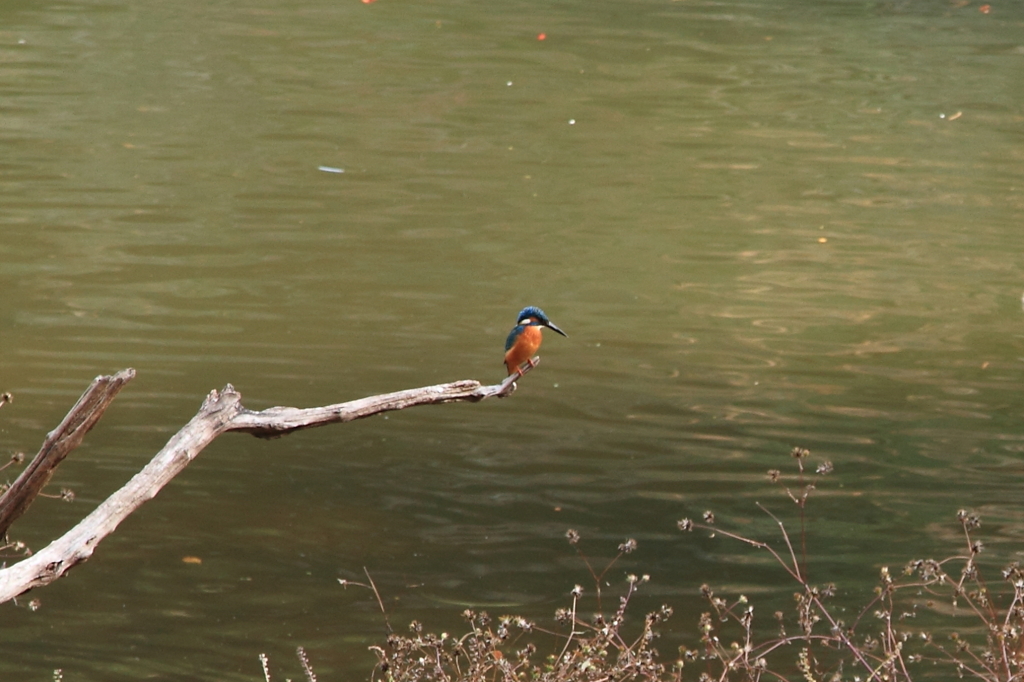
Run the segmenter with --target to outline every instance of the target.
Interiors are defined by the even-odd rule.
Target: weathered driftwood
[[[134,369],[127,369],[112,376],[97,377],[57,428],[49,433],[38,453],[10,487],[0,497],[0,537],[5,536],[9,528],[28,508],[32,502],[49,481],[55,469],[71,451],[81,443],[85,435],[96,423],[124,385],[136,375]]]
[[[99,542],[114,531],[120,523],[178,474],[217,436],[230,431],[246,432],[261,437],[279,437],[298,430],[364,418],[379,413],[423,405],[463,401],[476,402],[491,397],[505,397],[514,392],[519,375],[512,375],[499,384],[485,386],[472,379],[384,394],[329,406],[309,408],[273,407],[256,413],[242,407],[240,394],[229,384],[221,391],[212,391],[205,399],[199,411],[155,456],[143,469],[68,532],[37,553],[9,567],[0,569],[0,604],[33,588],[49,584],[91,556]],[[45,482],[61,459],[78,444],[122,386],[134,376],[134,370],[127,369],[111,377],[98,377],[58,428],[51,433],[36,459],[40,459],[56,433],[66,434],[58,441],[71,445],[63,448],[63,454],[46,471]],[[31,501],[30,497],[21,507],[22,512]],[[525,366],[522,373],[528,372],[533,366]]]

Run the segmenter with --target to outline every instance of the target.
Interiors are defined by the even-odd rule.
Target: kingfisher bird
[[[530,306],[525,308],[519,313],[516,325],[511,331],[506,340],[504,362],[509,376],[516,374],[522,375],[521,365],[528,362],[531,368],[535,365],[531,358],[541,345],[542,339],[541,327],[546,327],[563,336],[568,335],[550,321],[544,312],[538,307]]]

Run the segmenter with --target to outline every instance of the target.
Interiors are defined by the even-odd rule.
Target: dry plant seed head
[[[703,513],[702,517],[705,522],[710,525],[713,525],[715,521],[715,517],[713,513],[709,510]]]
[[[714,593],[711,587],[707,584],[702,584],[700,588],[701,594],[705,599],[710,599],[713,597]]]
[[[23,462],[26,456],[24,452],[18,452],[13,454],[11,460],[15,463],[19,463]]]
[[[974,555],[980,554],[984,549],[983,543],[979,540],[974,540],[971,545],[971,553]]]
[[[826,460],[817,466],[816,473],[820,475],[827,475],[833,472],[833,464],[829,461]]]
[[[317,682],[317,678],[313,671],[309,662],[308,657],[303,647],[299,646],[297,649],[296,653],[304,672],[307,682]]]
[[[694,526],[692,520],[688,518],[684,518],[677,522],[677,526],[681,531],[688,532],[692,532]]]
[[[557,623],[564,625],[569,624],[572,620],[572,613],[569,609],[562,607],[555,610],[555,619]]]
[[[770,483],[776,483],[780,480],[781,476],[781,471],[777,469],[770,469],[767,473]]]
[[[961,508],[957,513],[957,518],[966,530],[973,530],[979,528],[981,524],[981,516],[976,512],[969,512]]]
[[[800,650],[798,657],[797,666],[804,678],[808,682],[816,682],[810,660],[811,656],[809,651],[806,647]]]
[[[75,499],[75,495],[74,491],[68,488],[62,488],[60,497],[62,501],[69,502],[73,502]]]
[[[574,598],[578,598],[582,597],[583,593],[583,588],[577,583],[572,590],[571,594]]]
[[[580,535],[578,531],[574,529],[569,529],[566,533],[566,537],[569,543],[574,546],[578,543],[580,539]]]
[[[623,553],[628,554],[634,551],[637,547],[637,542],[634,538],[629,538],[623,543],[618,546],[618,550]]]
[[[266,682],[271,682],[271,677],[269,667],[269,658],[265,653],[261,653],[259,656]]]
[[[880,579],[883,585],[888,586],[892,585],[893,581],[887,566],[883,566],[880,570]]]
[[[796,459],[802,459],[806,458],[810,455],[810,451],[804,448],[794,447],[791,451],[791,456]]]

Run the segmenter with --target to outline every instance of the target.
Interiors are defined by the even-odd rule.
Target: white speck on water
[[[318,170],[325,172],[334,173],[345,173],[344,169],[326,166],[318,166]]]
[[[507,86],[511,87],[513,85],[513,81],[508,81],[507,84]]]
[[[575,119],[571,119],[568,121],[569,125],[575,125],[576,122]]]

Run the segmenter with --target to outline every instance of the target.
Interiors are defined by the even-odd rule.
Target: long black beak
[[[567,334],[555,325],[554,323],[548,322],[544,325],[559,334],[567,338]]]

